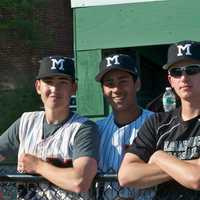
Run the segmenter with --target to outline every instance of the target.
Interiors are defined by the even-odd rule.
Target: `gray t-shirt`
[[[82,124],[77,133],[74,139],[73,158],[73,160],[83,156],[86,156],[91,157],[97,160],[98,160],[98,156],[99,138],[98,129],[95,123],[89,120],[88,120]],[[19,131],[20,119],[19,117],[0,137],[0,155],[5,156],[3,157],[8,157],[11,155],[15,155],[16,157],[18,152],[19,146]],[[44,119],[43,124],[43,137],[46,138],[54,134],[56,130],[69,120],[73,115],[73,113],[71,113],[69,117],[61,123],[57,124],[48,124],[46,120],[47,119]]]

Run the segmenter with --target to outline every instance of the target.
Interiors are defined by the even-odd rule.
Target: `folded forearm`
[[[123,178],[126,183],[124,186],[129,186],[141,188],[146,188],[157,185],[161,183],[165,182],[171,179],[169,175],[167,174],[156,165],[155,164],[139,163],[132,163],[126,169],[126,174],[127,176]],[[123,185],[123,181],[122,179],[122,183]]]
[[[80,184],[82,180],[82,177],[72,168],[59,168],[48,163],[43,161],[42,160],[37,168],[36,172],[45,178],[59,187],[63,189],[68,190],[74,192],[80,192],[78,187]]]
[[[154,164],[147,164],[145,168],[144,167],[145,172],[142,177],[141,177],[139,182],[138,183],[138,187],[143,188],[145,188],[157,185],[170,180],[171,178],[171,177],[157,166]]]
[[[57,167],[51,164],[41,160],[39,160],[39,164],[38,162],[35,172],[41,175],[59,187],[63,189],[78,193],[81,192],[87,192],[89,189],[93,179],[96,174],[97,168],[96,160],[89,158],[80,158],[76,160],[75,160],[72,167],[67,168],[63,168]]]
[[[178,182],[186,187],[193,189],[199,189],[200,181],[200,174],[199,176],[200,167],[197,163],[197,160],[192,161],[188,161],[180,160],[176,158],[173,156],[167,154],[167,153],[161,151],[159,152],[158,152],[156,157],[155,162],[158,166],[170,176]]]

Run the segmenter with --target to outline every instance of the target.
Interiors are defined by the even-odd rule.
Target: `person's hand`
[[[35,156],[28,154],[22,154],[18,160],[18,165],[17,170],[22,173],[37,173],[37,168],[40,162],[41,162],[43,161]]]

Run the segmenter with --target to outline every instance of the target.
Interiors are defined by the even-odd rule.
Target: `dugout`
[[[161,67],[166,61],[166,57],[167,49],[169,44],[177,41],[189,39],[200,41],[200,29],[199,22],[200,14],[199,9],[200,5],[200,1],[196,0],[186,1],[188,0],[98,0],[71,0],[71,5],[73,9],[74,35],[74,46],[78,80],[77,109],[79,113],[94,119],[108,115],[109,109],[103,98],[100,85],[94,81],[94,77],[98,72],[99,68],[98,64],[102,57],[111,52],[123,52],[131,55],[136,52],[140,63],[140,74],[142,82],[142,89],[138,95],[139,104],[145,107],[146,104],[162,92],[167,84],[166,78],[167,74]]]

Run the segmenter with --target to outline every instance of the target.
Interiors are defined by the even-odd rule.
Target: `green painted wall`
[[[103,98],[101,92],[101,88],[100,84],[95,81],[95,76],[98,72],[99,68],[98,67],[99,61],[101,58],[101,51],[99,50],[94,50],[92,51],[83,51],[77,52],[76,56],[77,62],[77,71],[78,83],[77,104],[77,108],[79,112],[92,118],[99,117],[104,115],[104,106]]]
[[[179,40],[191,38],[196,40],[200,40],[200,28],[199,24],[200,14],[199,10],[200,6],[200,0],[167,0],[169,1],[152,2],[118,5],[102,6],[82,8],[78,8],[74,10],[75,16],[75,22],[76,46],[76,50],[101,49],[108,48],[150,45],[157,44],[167,44]]]
[[[155,2],[137,3],[116,5],[79,8],[74,9],[74,42],[75,56],[77,64],[77,73],[79,80],[79,89],[77,97],[78,108],[78,112],[95,119],[107,114],[107,106],[104,102],[100,86],[95,82],[94,78],[98,71],[98,64],[102,57],[101,53],[103,49],[131,47],[137,47],[139,53],[148,58],[152,58],[152,61],[159,65],[163,64],[164,60],[163,56],[166,52],[157,55],[154,48],[150,52],[148,46],[168,44],[173,42],[187,39],[200,40],[200,28],[199,24],[200,14],[199,10],[200,6],[200,0],[165,0],[167,1]]]

